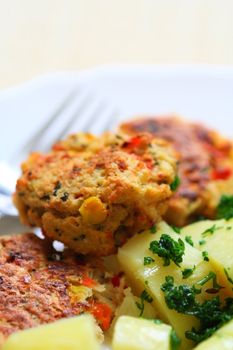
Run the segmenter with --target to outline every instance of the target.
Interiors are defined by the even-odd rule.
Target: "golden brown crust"
[[[166,218],[171,223],[180,226],[182,226],[193,220],[200,215],[210,218],[214,218],[217,205],[222,193],[233,193],[233,149],[232,142],[223,138],[216,132],[207,128],[200,124],[193,124],[173,116],[166,117],[144,118],[135,120],[122,124],[120,128],[121,132],[132,135],[142,132],[151,132],[154,136],[163,138],[173,144],[180,156],[179,171],[179,175],[181,179],[181,184],[175,194],[170,200]]]
[[[168,199],[171,195],[170,185],[176,174],[176,155],[167,142],[153,137],[149,134],[138,135],[132,138],[109,134],[103,135],[99,138],[86,134],[71,135],[67,140],[60,142],[54,146],[53,151],[46,155],[38,154],[32,154],[22,167],[23,173],[17,184],[14,200],[24,223],[42,227],[44,234],[53,239],[58,239],[81,254],[106,255],[115,252],[118,245],[124,242],[129,235],[152,226],[154,222],[158,221],[166,209]]]
[[[42,324],[52,322],[61,318],[74,316],[84,312],[89,312],[95,314],[96,307],[103,306],[103,298],[105,298],[105,293],[104,288],[111,290],[112,300],[108,299],[105,306],[109,311],[109,318],[113,317],[115,298],[113,293],[117,294],[117,288],[113,288],[110,277],[106,278],[101,261],[92,259],[92,265],[79,256],[79,258],[72,252],[66,249],[64,253],[59,253],[55,252],[47,241],[39,239],[34,234],[26,233],[19,235],[3,238],[0,241],[0,320],[0,344],[9,335],[18,330],[32,327]],[[98,322],[104,329],[107,323],[103,324],[101,318],[97,317]],[[102,296],[100,300],[98,294]]]

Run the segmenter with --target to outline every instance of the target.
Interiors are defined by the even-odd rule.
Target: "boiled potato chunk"
[[[117,317],[125,315],[128,316],[139,317],[140,312],[136,304],[140,302],[140,298],[134,296],[130,290],[126,290],[125,295],[125,296],[122,303],[116,311],[116,315]],[[144,308],[143,312],[141,316],[146,319],[155,319],[156,317],[156,313],[155,309],[152,305],[145,301],[144,304]]]
[[[198,326],[197,320],[194,317],[181,314],[167,307],[164,297],[164,293],[161,289],[161,285],[165,282],[165,276],[173,276],[176,285],[184,284],[192,286],[202,279],[207,276],[210,271],[215,272],[214,267],[210,262],[204,261],[201,252],[194,248],[189,244],[184,241],[185,247],[185,253],[183,257],[183,261],[179,268],[172,260],[169,266],[164,266],[163,259],[149,251],[150,242],[154,240],[159,240],[162,233],[167,233],[172,238],[177,241],[180,236],[169,226],[163,222],[158,224],[156,233],[153,233],[149,230],[132,237],[124,246],[119,249],[118,256],[119,261],[128,278],[135,293],[139,295],[145,289],[153,299],[152,303],[158,313],[158,317],[167,323],[172,325],[178,335],[182,340],[182,348],[187,350],[193,347],[193,343],[185,338],[185,331]],[[211,281],[205,284],[205,288],[201,294],[197,296],[201,302],[212,297],[204,291],[212,286]],[[195,269],[192,275],[188,279],[183,279],[182,270],[189,268],[193,268],[195,264]],[[144,257],[152,257],[155,261],[148,265],[144,265]]]
[[[208,256],[215,267],[218,277],[219,283],[227,288],[230,294],[232,292],[233,282],[233,219],[227,220],[222,219],[214,221],[208,220],[198,222],[185,227],[181,231],[181,236],[184,238],[186,235],[191,236],[195,247],[201,251],[208,251]]]
[[[198,345],[195,349],[196,350],[232,350],[233,348],[233,321],[230,321],[224,326],[218,330],[208,339]]]
[[[112,322],[111,326],[106,335],[109,342],[109,338],[112,338],[113,333],[115,325],[119,317],[124,315],[125,316],[139,317],[140,312],[137,306],[136,307],[136,303],[140,303],[140,298],[139,298],[132,294],[130,288],[129,288],[125,290],[125,296],[120,306],[116,309],[115,316]],[[145,301],[144,304],[144,308],[143,312],[141,316],[146,319],[156,319],[157,317],[155,309],[152,305]]]
[[[68,319],[60,320],[53,323],[17,332],[11,335],[3,345],[2,350],[84,350],[100,350],[100,346],[97,339],[95,322],[92,316],[88,315],[84,315],[80,316],[74,317]]]
[[[194,350],[232,350],[233,348],[233,337],[227,336],[216,335],[214,336],[213,336],[207,340],[199,344]]]
[[[113,339],[112,346],[113,350],[153,350],[157,349],[162,350],[170,350],[170,341],[171,327],[167,325],[163,324],[156,324],[152,321],[140,318],[136,318],[128,316],[121,316],[117,321],[115,326]]]

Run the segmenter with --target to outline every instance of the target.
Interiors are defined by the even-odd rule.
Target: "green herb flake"
[[[210,280],[214,278],[215,276],[216,278],[216,274],[215,273],[211,271],[209,274],[199,281],[196,283],[202,286]]]
[[[149,248],[152,253],[157,255],[162,258],[164,262],[163,266],[167,266],[170,265],[170,261],[172,260],[177,266],[180,266],[180,264],[183,260],[184,250],[185,252],[185,247],[184,243],[180,238],[176,241],[166,234],[162,234],[159,240],[160,241],[152,241]]]
[[[232,226],[229,226],[225,229],[230,230],[232,229]]]
[[[62,196],[60,198],[63,202],[67,201],[69,197],[69,193],[68,192],[64,192]]]
[[[205,237],[209,235],[213,235],[215,231],[222,228],[223,227],[217,227],[215,223],[214,225],[207,229],[203,232],[202,231],[202,236]]]
[[[144,257],[144,265],[150,265],[153,261],[154,263],[154,259],[148,256],[149,257]]]
[[[212,288],[207,289],[206,292],[210,294],[214,294],[218,292],[220,291],[218,290],[225,288],[220,285],[219,285],[217,281],[217,277],[215,273],[211,271],[210,270],[209,274],[199,281],[198,280],[197,284],[202,286],[208,282],[208,281],[213,280],[213,283]]]
[[[59,190],[60,190],[62,186],[61,182],[59,181],[58,181],[55,186],[53,192],[53,196],[57,196],[58,189]]]
[[[157,232],[157,229],[156,225],[154,225],[150,228],[150,232],[153,234]]]
[[[192,240],[191,236],[185,236],[185,240],[189,245],[194,246],[193,240]]]
[[[179,186],[181,182],[179,177],[180,176],[176,175],[173,181],[170,185],[170,187],[172,191],[176,191]]]
[[[146,290],[143,290],[143,291],[140,296],[140,302],[138,302],[136,301],[135,303],[137,307],[140,311],[139,317],[141,317],[143,314],[145,306],[144,302],[152,303],[153,299],[148,293]]]
[[[227,195],[222,195],[219,203],[217,207],[217,218],[220,219],[224,218],[224,219],[228,220],[233,217],[233,196]]]
[[[173,231],[177,233],[178,234],[182,233],[181,232],[181,228],[180,228],[176,226],[172,225],[171,228],[172,226]]]
[[[224,268],[224,272],[226,276],[228,281],[232,284],[233,284],[233,280],[230,276],[226,268]]]
[[[181,340],[176,333],[174,329],[172,329],[170,335],[170,349],[173,350],[178,350],[180,349],[181,341]]]
[[[186,279],[192,275],[196,267],[195,268],[195,264],[193,268],[187,268],[182,271],[182,278],[185,279]]]
[[[208,252],[207,251],[203,251],[202,254],[204,261],[209,261]]]
[[[185,332],[185,337],[197,343],[199,343],[209,337],[218,329],[233,318],[233,298],[227,298],[222,302],[218,296],[200,303],[195,296],[201,292],[194,286],[183,285],[175,286],[174,283],[174,278],[170,276],[166,276],[165,281],[161,288],[164,293],[164,297],[167,305],[170,309],[175,310],[179,313],[192,316],[198,320],[199,326],[198,328],[193,328]]]
[[[161,289],[164,293],[165,299],[167,306],[171,309],[173,309],[180,313],[184,313],[188,310],[192,308],[195,303],[195,297],[196,293],[194,288],[188,285],[174,286],[174,278],[171,276],[166,276],[165,278],[165,282],[166,283],[162,284]]]
[[[200,240],[199,243],[199,245],[203,245],[206,244],[206,240]]]

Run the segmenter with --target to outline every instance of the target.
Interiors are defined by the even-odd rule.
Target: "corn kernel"
[[[106,219],[107,215],[107,211],[105,206],[104,204],[98,197],[92,196],[85,200],[81,206],[79,210],[80,213],[85,221],[91,224],[98,224],[102,222]]]
[[[68,287],[69,294],[71,298],[74,302],[85,302],[87,298],[88,298],[92,296],[92,291],[90,288],[83,286],[79,286],[72,285]]]

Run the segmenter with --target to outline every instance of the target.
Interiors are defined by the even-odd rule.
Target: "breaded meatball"
[[[87,134],[75,134],[56,144],[51,152],[47,154],[33,153],[22,166],[22,176],[18,179],[14,201],[24,224],[41,227],[44,234],[52,239],[61,241],[80,254],[107,255],[114,253],[119,245],[125,242],[127,238],[135,233],[150,227],[161,218],[167,208],[168,200],[172,193],[170,186],[176,176],[176,154],[166,141],[159,139],[155,139],[151,134],[143,134],[132,137],[107,134],[97,137]]]
[[[200,124],[196,124],[188,122],[180,118],[172,116],[165,117],[143,118],[130,121],[121,125],[120,128],[121,133],[129,135],[134,135],[141,132],[149,132],[156,137],[160,137],[172,143],[178,152],[180,157],[179,168],[179,175],[181,183],[177,191],[170,200],[168,210],[165,217],[169,223],[179,226],[183,226],[188,223],[194,221],[201,216],[214,219],[216,216],[216,208],[222,195],[225,194],[233,194],[233,143],[219,135],[218,133]]]

